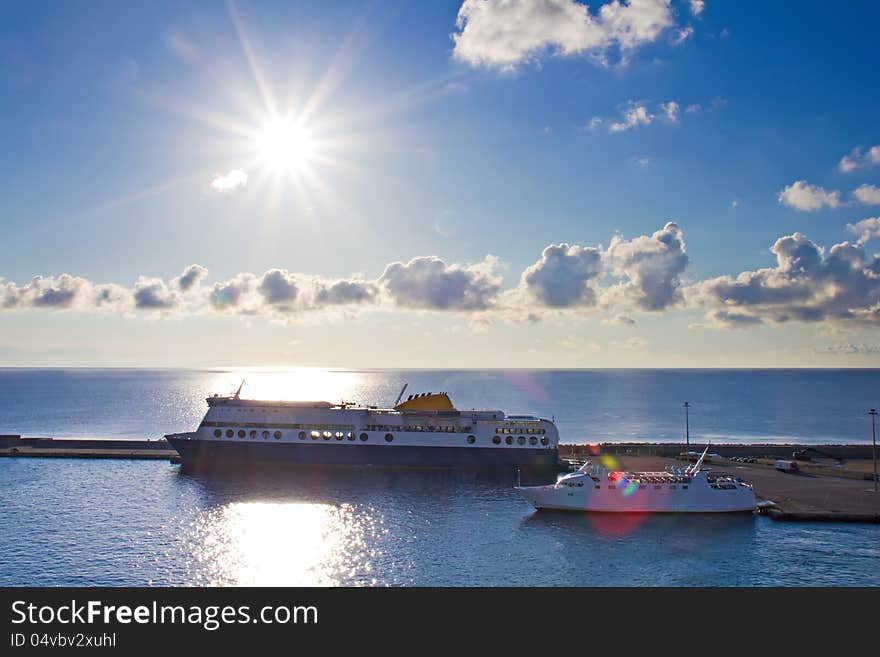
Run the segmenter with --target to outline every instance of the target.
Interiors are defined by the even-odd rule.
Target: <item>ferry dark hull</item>
[[[237,469],[255,466],[328,466],[461,469],[478,470],[519,469],[538,470],[555,470],[559,467],[557,450],[545,449],[501,449],[470,447],[431,447],[339,444],[329,443],[295,443],[275,444],[184,439],[168,436],[167,440],[177,451],[184,467],[192,469]]]

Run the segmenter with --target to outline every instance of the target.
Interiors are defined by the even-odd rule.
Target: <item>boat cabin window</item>
[[[361,441],[366,442],[368,439],[368,434],[366,433],[361,433],[359,437],[359,438]]]
[[[547,446],[549,443],[549,439],[545,436],[544,435],[541,439],[541,444],[545,446]]]
[[[493,443],[497,445],[501,443],[501,439],[499,435],[495,435],[492,440]]]
[[[306,432],[304,431],[300,431],[298,435],[298,437],[300,440],[304,440],[306,437]]]
[[[390,443],[391,442],[392,442],[394,438],[393,434],[389,433],[388,432],[385,436],[385,441]]]
[[[274,433],[274,438],[277,439],[281,439],[282,437],[282,432],[278,430],[277,429]]]
[[[262,436],[264,439],[268,439],[269,437],[269,431],[264,431],[262,432]]]
[[[512,436],[508,435],[505,438],[505,442],[507,445],[511,445],[513,443],[513,439]]]
[[[214,432],[213,431],[215,437],[221,437],[222,435],[222,430],[220,429],[215,429]]]
[[[534,436],[530,436],[529,439],[529,443],[532,445],[536,445],[538,441],[536,437]]]
[[[469,435],[467,438],[468,445],[469,444],[474,444],[476,440],[475,436],[473,435]]]
[[[234,431],[231,429],[227,429],[226,432],[226,436],[231,438],[234,434]]]
[[[518,444],[520,445],[524,445],[525,443],[525,437],[523,436],[519,436],[517,439]]]

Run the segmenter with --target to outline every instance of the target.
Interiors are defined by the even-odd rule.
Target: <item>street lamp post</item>
[[[872,408],[868,411],[872,419],[872,446],[873,468],[873,474],[874,492],[876,493],[878,490],[877,463],[876,446],[876,430],[875,425],[877,413],[876,409]]]
[[[690,405],[688,401],[686,401],[682,404],[685,410],[686,420],[686,450],[688,454],[688,458],[690,457],[689,442],[689,411]]]

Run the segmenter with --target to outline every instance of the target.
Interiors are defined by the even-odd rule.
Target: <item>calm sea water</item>
[[[512,477],[456,473],[381,471],[243,472],[234,476],[206,477],[181,473],[177,466],[157,461],[0,459],[0,585],[316,585],[880,585],[880,527],[869,525],[779,523],[755,517],[607,517],[538,513],[514,494]],[[392,402],[404,380],[417,390],[447,390],[460,406],[486,406],[556,415],[565,441],[679,439],[682,399],[694,403],[693,435],[728,440],[865,441],[865,411],[880,380],[878,372],[609,371],[587,372],[294,372],[246,372],[245,396]],[[63,436],[146,437],[195,426],[204,411],[204,395],[239,383],[241,372],[0,370],[0,432]]]

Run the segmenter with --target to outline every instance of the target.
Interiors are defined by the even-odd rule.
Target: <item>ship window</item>
[[[494,444],[498,445],[499,444],[501,443],[501,439],[499,435],[495,435],[492,440]]]
[[[578,482],[577,485],[579,487],[583,487],[583,482]]]
[[[385,436],[385,441],[390,443],[391,442],[392,442],[394,438],[393,434],[389,433],[388,432]]]
[[[323,433],[323,437],[325,440],[329,440],[332,436],[331,432],[329,431],[324,431]]]
[[[221,437],[222,435],[222,431],[219,429],[215,429],[214,432],[213,431],[215,437]]]
[[[541,440],[541,444],[545,446],[546,446],[549,444],[549,440],[546,436],[542,436]]]
[[[469,435],[467,438],[468,445],[469,444],[474,444],[476,440],[475,436],[473,435]]]
[[[359,437],[360,440],[365,442],[366,441],[368,440],[368,434],[366,433],[361,433]]]
[[[616,486],[614,485],[608,485],[607,488],[610,489],[616,489]]]
[[[688,486],[687,485],[683,485],[682,488],[683,489],[688,489]]]
[[[601,488],[601,486],[597,484],[596,486],[595,484],[595,489],[597,489],[597,490]]]
[[[251,430],[249,436],[253,439],[257,437],[257,431],[255,430]]]
[[[304,431],[300,431],[298,435],[298,437],[300,440],[304,440],[306,437],[306,432]]]
[[[282,432],[278,430],[276,430],[273,435],[275,439],[281,439],[282,437]]]
[[[338,431],[337,431],[335,435],[336,440],[339,441],[344,440],[345,436],[344,432]]]
[[[268,439],[269,435],[269,431],[264,431],[262,432],[262,436],[264,439]]]
[[[241,428],[238,432],[238,437],[241,438],[245,438],[246,436],[246,431],[242,429]]]
[[[227,429],[226,432],[226,436],[229,437],[233,437],[234,433],[235,432],[231,429]]]
[[[511,445],[513,441],[513,440],[512,436],[508,435],[505,438],[505,442],[507,445]]]
[[[316,440],[320,438],[320,432],[318,431],[311,431],[310,435],[312,440]]]
[[[525,437],[523,436],[519,436],[517,439],[518,444],[520,445],[524,445],[525,443]]]
[[[530,444],[532,445],[536,445],[537,443],[537,438],[534,436],[530,436],[529,441]]]
[[[662,486],[660,485],[655,485],[654,488],[654,490],[661,490],[662,488]]]

